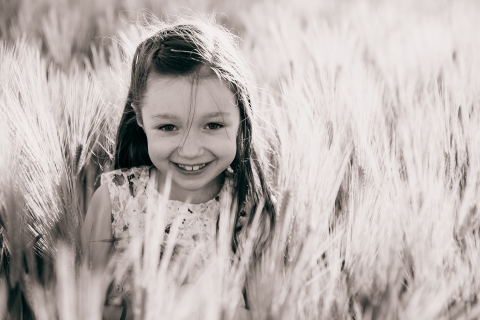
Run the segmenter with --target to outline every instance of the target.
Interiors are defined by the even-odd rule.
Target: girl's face
[[[220,190],[224,178],[223,173],[236,157],[236,140],[240,119],[240,114],[234,95],[224,83],[216,77],[203,78],[193,85],[190,77],[154,77],[149,79],[143,106],[141,110],[143,126],[147,137],[149,157],[164,179],[168,171],[172,173],[172,186],[170,198],[176,200],[198,203],[205,202],[213,198]]]

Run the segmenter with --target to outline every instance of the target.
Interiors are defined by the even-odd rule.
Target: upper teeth
[[[201,169],[207,165],[205,164],[194,166],[189,166],[178,164],[178,166],[186,170],[191,171],[195,171]]]

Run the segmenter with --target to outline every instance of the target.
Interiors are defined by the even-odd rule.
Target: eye
[[[172,131],[176,131],[177,130],[175,126],[168,124],[170,125],[165,125],[158,128],[160,130],[170,132]]]
[[[217,130],[224,127],[222,124],[216,123],[209,123],[205,126],[210,130]]]

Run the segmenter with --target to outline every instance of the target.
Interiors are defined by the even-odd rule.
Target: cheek
[[[167,158],[177,149],[178,142],[156,136],[157,137],[152,137],[147,135],[148,143],[148,150],[151,160],[158,159],[162,159]]]
[[[237,140],[236,131],[229,133],[229,137],[225,140],[223,146],[222,144],[223,154],[231,163],[235,157],[237,149]]]
[[[222,154],[226,162],[230,163],[234,160],[236,153],[236,144],[229,144],[224,146],[223,151],[222,149],[223,154]]]

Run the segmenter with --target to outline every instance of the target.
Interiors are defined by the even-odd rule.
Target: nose
[[[177,149],[179,156],[184,158],[193,159],[197,158],[203,155],[204,151],[204,147],[202,141],[201,136],[190,131],[184,139],[183,142]]]

